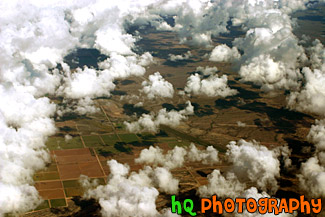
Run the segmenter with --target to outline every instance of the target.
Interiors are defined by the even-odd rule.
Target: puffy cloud
[[[174,93],[173,85],[167,81],[161,76],[159,72],[154,73],[154,74],[149,76],[149,81],[143,81],[142,84],[143,88],[142,91],[147,95],[149,99],[153,99],[157,97],[163,97],[172,98]]]
[[[202,46],[208,46],[212,41],[211,37],[219,35],[221,33],[227,32],[227,22],[229,19],[229,14],[225,8],[225,3],[220,1],[212,3],[206,0],[197,0],[193,1],[169,1],[161,6],[155,10],[155,13],[161,15],[173,15],[175,22],[175,26],[169,26],[168,30],[176,31],[178,34],[180,39],[180,43],[186,43],[191,45]]]
[[[228,149],[226,154],[228,158],[228,161],[232,163],[232,170],[241,182],[251,181],[251,182],[255,183],[258,188],[266,191],[268,190],[272,193],[276,192],[278,188],[278,184],[276,178],[280,176],[280,163],[277,158],[279,154],[275,151],[267,149],[265,146],[260,145],[254,141],[252,142],[247,142],[243,140],[239,140],[237,144],[234,142],[230,142],[227,146]]]
[[[236,47],[230,48],[226,45],[222,44],[215,47],[212,51],[209,58],[210,61],[219,62],[226,62],[231,61],[235,59],[239,59],[240,57],[240,55]]]
[[[173,179],[169,171],[163,168],[157,168],[153,171],[152,168],[148,167],[138,173],[132,172],[134,173],[129,174],[129,166],[121,164],[114,160],[110,160],[108,163],[111,172],[106,185],[101,185],[87,190],[84,196],[86,198],[93,198],[98,200],[101,207],[101,212],[103,216],[139,216],[143,217],[146,216],[150,217],[155,216],[171,216],[170,210],[163,213],[159,213],[156,208],[156,200],[159,194],[158,190],[153,186],[153,182],[156,182],[160,188],[164,189],[168,192],[174,192],[173,186],[178,186],[178,180]],[[88,188],[92,185],[83,180],[83,185]],[[149,176],[152,171],[154,176],[151,180]]]
[[[126,78],[130,76],[140,76],[144,75],[145,71],[145,66],[147,66],[153,62],[153,58],[151,54],[147,52],[146,52],[140,56],[133,55],[125,56],[114,53],[111,54],[110,58],[107,59],[102,62],[99,63],[99,67],[105,71],[101,73],[109,74],[115,79],[122,78]]]
[[[170,150],[164,155],[163,150],[158,147],[151,146],[147,149],[143,149],[137,159],[134,161],[138,163],[143,163],[153,165],[160,165],[164,167],[172,169],[175,168],[182,167],[185,162],[201,162],[204,164],[215,164],[219,162],[218,153],[216,149],[211,146],[207,146],[206,150],[201,150],[197,149],[195,145],[192,143],[189,148],[184,148],[176,146],[174,149]]]
[[[35,171],[43,168],[50,159],[48,154],[43,147],[47,137],[55,133],[55,127],[54,122],[49,118],[55,113],[55,105],[51,104],[47,98],[34,98],[31,94],[18,91],[13,88],[5,88],[0,84],[0,95],[1,99],[0,106],[0,166],[0,191],[3,192],[0,196],[0,216],[10,212],[19,213],[27,211],[32,208],[36,207],[41,201],[37,191],[33,185],[33,180],[32,178]]]
[[[161,190],[169,194],[173,194],[178,193],[178,186],[179,182],[178,180],[173,178],[172,175],[168,169],[160,167],[154,169],[154,181]]]
[[[301,166],[301,173],[302,174],[298,175],[300,183],[300,186],[309,196],[314,197],[324,197],[325,195],[325,155],[322,151],[323,155],[313,157],[307,160],[307,162],[303,163]]]
[[[194,114],[194,108],[188,100],[187,105],[185,109],[178,111],[173,110],[168,112],[166,109],[162,109],[156,114],[153,113],[149,114],[143,114],[137,121],[129,123],[130,122],[124,122],[127,128],[130,132],[157,132],[159,128],[160,125],[162,124],[174,127],[180,124],[181,121],[187,119],[187,116],[190,115]]]
[[[240,121],[237,121],[237,125],[240,127],[245,127],[246,125],[247,124]]]
[[[325,72],[318,69],[311,70],[310,68],[305,67],[302,71],[305,77],[305,85],[300,91],[292,92],[288,98],[288,106],[297,110],[305,112],[310,112],[321,115],[325,116],[325,89],[324,85],[325,79]]]
[[[187,83],[184,89],[186,93],[192,93],[195,95],[202,95],[200,94],[206,95],[210,97],[224,97],[231,96],[237,94],[237,90],[232,89],[228,87],[227,82],[228,80],[226,75],[222,75],[221,77],[218,77],[218,75],[212,75],[205,79],[201,79],[199,75],[195,74],[196,75],[192,75],[187,79]]]
[[[215,73],[219,71],[217,67],[210,67],[208,66],[204,67],[200,66],[196,68],[196,72],[201,72],[202,74],[206,76],[215,74],[217,74]]]
[[[323,71],[325,70],[325,49],[323,44],[317,39],[312,43],[314,45],[308,49],[307,50],[310,55],[310,60],[311,64],[314,69],[319,69]]]
[[[188,60],[189,59],[192,57],[192,53],[189,51],[184,54],[182,55],[177,55],[169,54],[169,60],[172,61]]]
[[[63,94],[69,98],[76,99],[87,97],[110,96],[110,90],[113,90],[115,87],[112,76],[104,71],[100,72],[96,70],[85,67],[86,68],[82,69],[78,68],[75,73],[69,73],[65,80],[65,87],[61,85],[60,89],[63,89]]]
[[[300,183],[300,187],[311,197],[325,197],[325,150],[325,120],[316,120],[316,123],[311,128],[307,138],[310,142],[314,143],[316,147],[316,151],[313,157],[309,158],[306,162],[302,163],[300,170],[301,170],[301,174],[298,175]]]
[[[202,186],[198,188],[198,194],[202,197],[209,197],[213,195],[217,195],[220,198],[225,198],[229,197],[234,198],[241,194],[245,189],[246,185],[240,182],[239,181],[235,175],[235,174],[231,173],[227,173],[227,176],[225,177],[221,174],[219,170],[215,170],[210,174],[208,176],[208,184]]]
[[[189,161],[197,162],[201,162],[200,161],[204,164],[214,164],[219,162],[218,153],[218,151],[214,148],[211,146],[209,146],[205,149],[207,150],[201,150],[197,149],[195,145],[192,142],[188,151],[187,156]]]
[[[286,66],[281,62],[275,62],[270,56],[262,54],[261,56],[255,57],[246,65],[242,65],[239,72],[240,76],[242,77],[244,81],[251,81],[261,86],[264,90],[268,91],[273,90],[284,88],[289,89],[292,87],[297,86],[297,80],[299,76],[298,72],[294,70],[287,70]]]
[[[312,125],[308,135],[307,134],[307,139],[315,145],[317,149],[317,151],[325,151],[325,119],[321,119],[323,120],[316,120],[315,125]]]
[[[273,194],[277,191],[278,187],[276,178],[280,176],[280,163],[277,158],[282,155],[285,161],[285,166],[291,166],[291,160],[289,159],[290,151],[287,146],[277,148],[273,150],[269,150],[264,146],[262,146],[255,142],[247,142],[243,140],[239,140],[237,145],[236,142],[231,142],[227,146],[228,149],[226,153],[227,159],[231,164],[229,169],[223,176],[219,170],[214,170],[208,177],[208,184],[199,187],[197,193],[202,197],[208,197],[215,194],[220,198],[232,197],[233,198],[241,196],[245,193],[246,183],[249,182],[255,185],[260,189],[264,191],[268,191]]]

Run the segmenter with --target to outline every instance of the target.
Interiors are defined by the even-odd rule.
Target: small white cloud
[[[153,99],[157,97],[161,97],[172,98],[174,94],[174,92],[173,85],[167,81],[161,76],[159,72],[157,72],[152,75],[149,76],[149,81],[143,81],[142,84],[143,88],[141,91],[145,93],[149,99]]]
[[[182,55],[177,55],[169,54],[169,60],[172,61],[176,62],[177,61],[183,60],[187,60],[191,58],[193,56],[191,52],[189,51],[184,54]]]
[[[228,87],[227,83],[228,79],[226,75],[222,75],[220,78],[218,75],[212,75],[207,78],[203,79],[197,74],[188,77],[186,85],[184,89],[185,92],[190,94],[197,95],[206,95],[210,97],[225,97],[235,95],[237,94],[237,90],[232,89]]]
[[[241,56],[236,47],[229,48],[227,45],[222,44],[215,47],[212,51],[209,58],[210,61],[219,62],[226,62],[235,60],[240,58]]]
[[[174,127],[178,125],[179,125],[182,120],[186,120],[188,115],[192,115],[194,112],[194,108],[188,100],[187,105],[188,106],[184,109],[179,111],[171,110],[173,111],[167,111],[166,109],[162,109],[156,114],[153,113],[149,114],[143,114],[137,121],[129,123],[130,122],[124,122],[128,131],[137,133],[140,132],[156,132],[159,130],[159,126],[162,124]]]

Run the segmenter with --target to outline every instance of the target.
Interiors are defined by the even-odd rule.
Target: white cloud
[[[147,149],[143,149],[137,159],[134,161],[138,163],[143,163],[156,166],[159,165],[170,169],[182,167],[185,162],[201,162],[204,164],[215,164],[219,162],[218,151],[211,146],[207,146],[206,150],[201,150],[197,149],[195,145],[192,143],[189,148],[184,148],[176,146],[174,149],[170,150],[164,155],[163,150],[158,147],[151,146]]]
[[[302,72],[303,72],[306,80],[306,84],[304,86],[300,91],[292,92],[288,98],[288,106],[297,110],[305,112],[310,112],[321,115],[325,116],[325,88],[324,84],[325,80],[325,72],[318,69],[314,69],[313,71],[309,68],[305,67]]]
[[[187,105],[188,106],[184,109],[179,111],[171,110],[173,111],[167,111],[166,109],[162,109],[156,114],[153,113],[149,114],[143,114],[137,121],[129,123],[130,122],[124,122],[124,125],[125,123],[127,129],[131,132],[157,132],[159,128],[160,125],[162,124],[174,127],[180,124],[181,121],[186,120],[188,115],[190,115],[194,114],[194,108],[188,100]]]
[[[325,195],[325,154],[321,154],[323,155],[313,157],[307,160],[307,162],[306,162],[301,165],[301,173],[302,174],[298,175],[301,189],[305,191],[309,196],[314,197],[324,197]]]
[[[188,60],[189,59],[193,56],[191,52],[189,51],[184,54],[182,55],[177,55],[169,54],[169,60],[172,61]]]
[[[55,109],[55,105],[50,103],[47,98],[41,98],[35,99],[31,94],[17,91],[13,88],[5,88],[0,85],[0,95],[1,99],[0,106],[0,146],[2,147],[0,151],[0,191],[3,192],[0,196],[0,216],[8,212],[23,212],[27,211],[31,208],[35,207],[41,202],[36,189],[32,186],[33,182],[32,178],[35,171],[43,168],[50,159],[48,154],[44,149],[44,144],[48,136],[55,134],[55,128],[54,121],[49,118],[54,115]]]
[[[225,177],[221,174],[219,170],[215,170],[210,174],[208,176],[208,184],[202,186],[198,188],[198,194],[202,197],[209,197],[213,195],[217,195],[219,199],[220,198],[234,198],[241,194],[245,189],[246,185],[243,183],[239,182],[236,176],[232,173],[227,173],[226,177]]]
[[[247,124],[240,121],[237,121],[237,125],[240,127],[245,127],[246,125]]]
[[[218,77],[218,75],[212,75],[207,78],[203,79],[201,79],[199,75],[195,74],[196,75],[192,75],[187,79],[187,83],[184,89],[186,93],[191,93],[195,95],[206,95],[210,97],[224,97],[231,96],[237,94],[237,90],[232,89],[228,87],[227,83],[228,79],[226,75],[222,75],[221,77]]]
[[[275,151],[266,149],[268,148],[259,144],[254,141],[252,142],[247,142],[243,140],[239,140],[237,144],[235,142],[231,142],[227,146],[228,149],[226,154],[229,162],[233,163],[232,170],[241,182],[251,181],[251,182],[255,183],[258,188],[264,191],[268,191],[272,193],[276,192],[278,188],[278,184],[276,178],[280,177],[280,163],[277,158],[279,154]]]
[[[159,72],[157,72],[152,75],[149,76],[149,81],[143,81],[142,84],[143,87],[142,92],[144,92],[147,96],[149,99],[153,99],[157,97],[161,97],[172,98],[174,93],[173,85],[167,81],[161,76]]]
[[[316,123],[311,128],[307,138],[310,142],[314,143],[316,147],[316,151],[313,157],[309,158],[306,162],[302,163],[300,170],[301,170],[301,174],[298,175],[301,189],[305,191],[309,196],[314,197],[324,197],[325,195],[325,145],[324,141],[325,137],[325,120],[316,120]]]
[[[137,173],[133,172],[129,175],[129,166],[118,163],[116,160],[110,160],[108,163],[111,172],[106,185],[101,185],[91,189],[91,184],[85,180],[82,181],[83,185],[89,188],[85,193],[84,197],[97,199],[101,207],[101,212],[103,216],[128,216],[155,217],[153,216],[160,217],[171,215],[170,211],[166,211],[163,213],[159,213],[156,208],[156,200],[159,194],[158,190],[154,186],[154,185],[170,193],[175,193],[175,187],[178,188],[178,180],[174,179],[169,171],[164,168],[155,168],[154,171],[151,167],[147,167],[143,170],[141,170]]]
[[[204,67],[200,66],[196,68],[196,72],[200,72],[204,73],[202,74],[206,76],[208,75],[212,75],[215,74],[219,71],[217,67],[213,66],[215,67],[210,67],[208,66]]]
[[[321,119],[323,120],[316,120],[315,124],[311,126],[311,128],[308,135],[307,134],[307,139],[315,145],[317,149],[317,151],[325,151],[325,119]]]
[[[240,55],[236,47],[230,48],[226,45],[222,44],[215,47],[212,51],[209,58],[210,61],[219,62],[226,62],[241,58],[240,57]]]

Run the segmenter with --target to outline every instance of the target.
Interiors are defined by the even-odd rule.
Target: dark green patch
[[[53,208],[65,206],[67,205],[65,199],[52,199],[51,201],[50,199],[51,207]]]
[[[105,145],[108,146],[112,146],[117,142],[119,141],[118,137],[114,134],[110,134],[112,135],[101,135],[101,137],[103,140]]]
[[[98,147],[103,145],[103,144],[99,136],[84,136],[82,137],[84,141],[86,146],[89,147]]]
[[[79,136],[75,136],[77,137],[74,137],[69,140],[65,140],[65,138],[61,137],[53,137],[49,138],[46,144],[46,145],[50,150],[67,149],[72,149],[83,148],[83,145]]]
[[[67,197],[69,197],[82,196],[84,192],[82,188],[73,187],[71,188],[65,188],[64,190]]]
[[[134,134],[119,134],[119,136],[123,142],[127,143],[131,143],[136,142],[138,141],[138,137]]]
[[[80,187],[80,184],[78,180],[69,180],[61,182],[63,183],[64,188],[79,187]]]

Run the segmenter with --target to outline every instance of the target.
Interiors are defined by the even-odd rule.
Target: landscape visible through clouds
[[[186,200],[193,202],[196,216],[253,217],[325,216],[325,0],[143,0],[108,1],[100,0],[64,1],[60,0],[48,1],[31,0],[27,1],[0,1],[0,216],[22,216],[26,217],[53,216],[153,217],[194,216],[184,207],[182,214],[173,212],[174,199],[182,203]],[[215,198],[220,201],[239,198],[259,200],[265,198],[273,198],[280,203],[294,199],[300,200],[303,195],[306,201],[321,199],[320,211],[315,214],[312,205],[309,213],[298,208],[295,212],[270,211],[263,215],[257,211],[250,214],[248,206],[241,214],[239,206],[234,207],[235,211],[220,214],[213,210],[203,211],[202,199]]]

